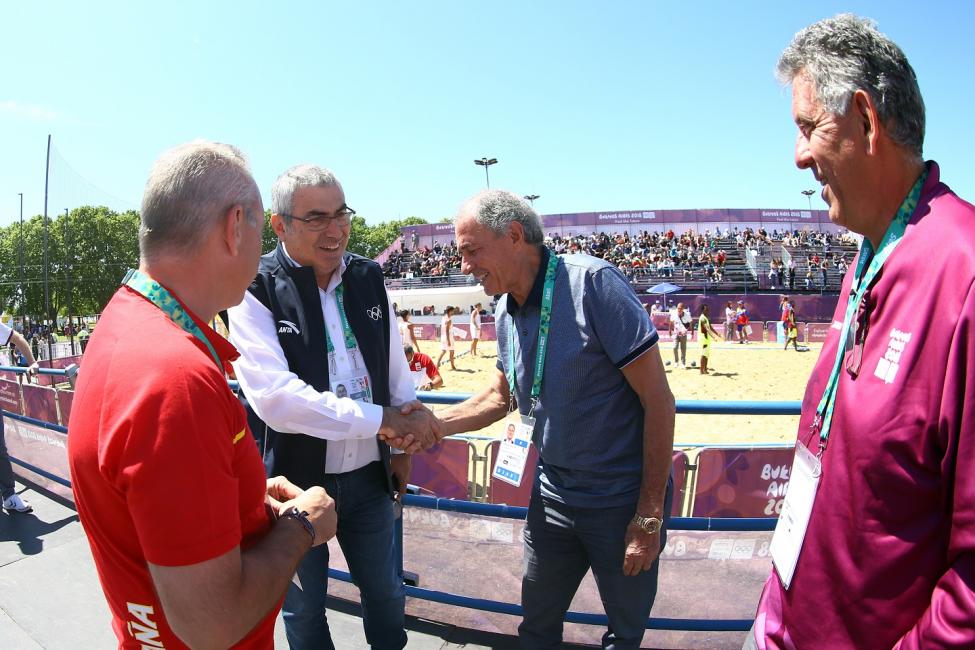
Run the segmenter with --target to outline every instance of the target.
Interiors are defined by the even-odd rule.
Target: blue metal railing
[[[681,414],[732,414],[799,415],[801,403],[797,401],[780,401],[774,402],[677,400],[676,411]],[[404,505],[421,508],[484,516],[523,520],[527,515],[527,508],[500,504],[491,504],[418,495],[405,495]],[[674,517],[669,520],[668,530],[725,532],[773,531],[777,520],[773,518],[732,518]],[[406,585],[405,589],[408,596],[460,607],[518,616],[522,614],[522,606],[512,603],[464,596],[456,594]],[[700,632],[744,632],[750,630],[752,619],[691,619],[647,618],[646,629]],[[438,392],[419,392],[418,399],[429,404],[455,404],[468,398],[471,394]],[[566,613],[566,622],[605,626],[609,624],[605,614],[570,612]],[[2,410],[3,416],[61,433],[67,433],[66,427]],[[11,456],[11,461],[37,474],[66,487],[71,488],[71,481]],[[352,579],[350,573],[329,568],[329,576],[334,579],[351,583]],[[41,374],[66,376],[66,370],[41,368]],[[0,366],[0,370],[24,373],[27,368]],[[234,391],[239,388],[237,381],[229,381],[230,386]]]

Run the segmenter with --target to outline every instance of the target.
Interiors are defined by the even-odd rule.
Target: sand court
[[[661,342],[660,351],[665,362],[671,361],[665,368],[672,392],[677,400],[714,400],[797,401],[802,399],[813,366],[819,355],[821,346],[815,343],[806,352],[784,351],[780,343],[752,343],[745,345],[721,342],[713,345],[709,365],[712,371],[704,377],[691,363],[700,364],[700,346],[693,342],[687,344],[687,368],[678,368],[673,361],[673,343]],[[738,415],[677,415],[675,430],[675,446],[697,444],[763,444],[795,441],[798,416]],[[439,368],[445,382],[443,392],[472,393],[482,389],[495,369],[497,361],[497,347],[494,341],[481,341],[478,346],[479,357],[473,359],[468,353],[468,345],[458,340],[455,372],[446,363]],[[473,434],[496,438],[501,436],[501,422]],[[434,341],[420,341],[421,348],[436,359],[437,345]],[[434,410],[446,407],[435,405]]]

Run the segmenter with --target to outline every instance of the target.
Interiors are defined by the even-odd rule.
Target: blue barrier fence
[[[711,402],[688,400],[677,400],[676,409],[678,414],[734,414],[799,415],[801,402],[784,401],[778,402],[724,401]],[[528,508],[415,495],[405,495],[404,506],[455,512],[480,516],[525,520]],[[678,531],[746,532],[775,530],[776,518],[738,518],[674,517],[669,520],[669,530]],[[497,613],[520,616],[523,608],[517,604],[465,596],[407,585],[406,592],[408,596],[449,605]],[[698,632],[747,632],[752,624],[752,619],[697,619],[647,618],[646,629]],[[469,398],[469,394],[434,392],[419,392],[418,398],[426,404],[454,404]],[[609,623],[605,614],[567,612],[566,622],[604,626]],[[2,410],[2,416],[61,433],[67,433],[65,427]],[[11,461],[43,477],[70,488],[71,481],[11,456]],[[331,568],[328,574],[332,579],[352,583],[350,573]],[[66,376],[66,371],[58,369],[41,369],[42,374]],[[0,370],[22,373],[27,372],[25,368],[0,366]],[[238,389],[237,381],[230,381],[231,389]]]

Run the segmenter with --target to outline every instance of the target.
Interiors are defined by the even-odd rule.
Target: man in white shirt
[[[11,512],[28,513],[32,511],[32,506],[18,495],[15,490],[14,475],[5,444],[3,422],[0,416],[0,493],[3,509]],[[38,366],[28,342],[20,333],[5,324],[0,323],[0,345],[13,345],[27,361],[28,365],[27,378],[38,371]]]
[[[688,332],[692,323],[692,319],[690,313],[686,311],[683,303],[678,303],[676,309],[671,312],[669,330],[674,342],[674,364],[682,368],[686,367],[686,353]]]
[[[320,485],[335,499],[338,516],[337,536],[354,581],[360,589],[366,639],[373,648],[403,648],[406,643],[403,584],[394,559],[394,500],[404,492],[410,471],[410,455],[391,453],[387,442],[414,451],[432,446],[438,424],[429,411],[421,407],[404,416],[396,407],[416,400],[413,379],[407,367],[392,306],[384,288],[381,269],[374,261],[346,252],[354,211],[347,205],[341,185],[329,169],[302,164],[283,173],[272,186],[272,226],[280,241],[277,249],[262,258],[257,277],[240,305],[229,310],[230,339],[242,354],[234,368],[248,403],[274,436],[265,463],[300,487]],[[329,547],[321,544],[305,557],[285,598],[283,613],[290,648],[333,648],[325,615]]]

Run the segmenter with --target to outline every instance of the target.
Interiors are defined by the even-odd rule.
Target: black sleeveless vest
[[[324,321],[318,287],[313,268],[292,266],[279,242],[275,251],[262,256],[257,276],[248,290],[271,312],[278,334],[278,340],[292,372],[320,392],[330,391]],[[347,252],[344,257],[346,268],[341,280],[345,288],[345,311],[371,379],[374,404],[390,406],[389,375],[390,333],[388,301],[380,266],[373,261]],[[282,475],[303,489],[323,484],[327,441],[300,433],[278,433],[266,426],[267,446],[266,464],[269,476]],[[386,487],[392,497],[393,491],[389,468],[390,449],[386,443],[377,441],[386,472]],[[261,422],[248,404],[248,417],[251,424]]]

